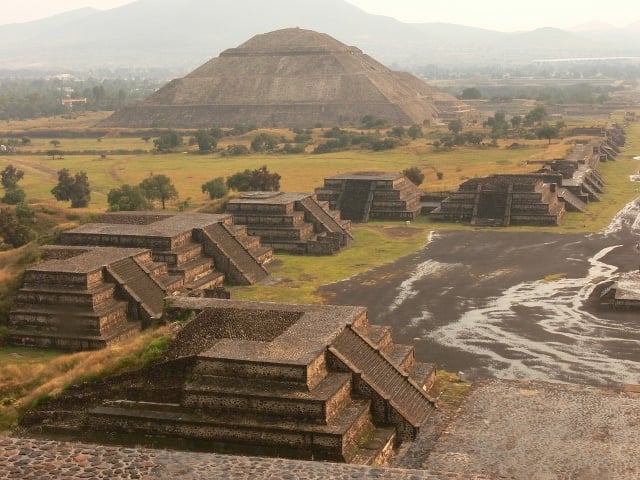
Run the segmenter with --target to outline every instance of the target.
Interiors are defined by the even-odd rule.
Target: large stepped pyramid
[[[319,202],[314,194],[304,193],[258,192],[250,192],[228,202],[226,211],[233,215],[234,223],[244,225],[250,234],[259,237],[262,244],[278,251],[303,254],[328,255],[337,253],[353,240],[350,221],[341,220],[339,212],[330,210],[327,202]]]
[[[255,36],[237,48],[230,48],[182,78],[174,79],[140,104],[122,109],[103,122],[103,126],[137,128],[163,124],[179,128],[209,128],[213,125],[229,127],[248,124],[266,127],[310,127],[318,124],[331,125],[359,124],[364,116],[371,115],[395,125],[419,124],[437,119],[441,112],[435,101],[445,104],[447,110],[463,104],[453,96],[437,90],[411,74],[392,71],[355,47],[348,46],[325,34],[298,28],[289,28]]]
[[[186,297],[175,297],[166,311],[167,319],[193,312],[196,316],[179,331],[161,362],[137,373],[105,382],[99,395],[92,389],[95,400],[81,409],[68,409],[84,395],[82,387],[42,408],[47,418],[55,418],[44,429],[82,438],[111,437],[138,444],[162,442],[165,446],[181,446],[216,451],[364,463],[384,463],[400,443],[412,441],[434,411],[435,405],[426,392],[436,375],[433,365],[415,361],[413,347],[394,344],[389,327],[369,325],[365,308],[316,305],[292,305]],[[35,412],[24,421],[38,428],[36,419],[44,413]]]

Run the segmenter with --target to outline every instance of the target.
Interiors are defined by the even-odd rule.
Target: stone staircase
[[[384,423],[395,425],[402,440],[413,440],[424,423],[435,409],[435,403],[418,384],[390,360],[381,348],[375,345],[351,327],[346,327],[328,349],[344,367],[355,374],[362,382],[356,382],[355,389],[364,396],[373,395],[374,418],[382,417]]]
[[[164,306],[165,290],[132,258],[126,258],[112,264],[107,267],[107,271],[111,274],[118,284],[135,303],[146,312],[149,318],[160,318],[162,314]]]
[[[341,246],[346,246],[353,237],[347,228],[340,223],[313,198],[309,196],[303,199],[299,202],[305,213],[305,217],[324,232],[339,236]]]
[[[214,258],[218,268],[224,271],[227,277],[234,282],[241,284],[253,284],[267,277],[268,271],[233,234],[231,230],[225,225],[221,223],[217,223],[199,230],[203,243],[205,253]]]
[[[564,201],[565,205],[565,209],[568,211],[577,211],[583,213],[587,211],[588,205],[569,190],[565,188],[558,188],[558,197]]]

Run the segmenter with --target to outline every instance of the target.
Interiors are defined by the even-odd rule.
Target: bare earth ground
[[[628,204],[604,232],[589,235],[534,232],[518,233],[490,230],[435,232],[421,251],[373,271],[322,289],[331,303],[367,306],[371,323],[392,325],[396,342],[416,344],[416,358],[434,363],[475,383],[471,393],[438,438],[419,439],[397,460],[399,467],[428,468],[431,473],[456,472],[456,478],[484,478],[530,480],[640,480],[640,325],[638,312],[622,312],[599,308],[593,300],[605,282],[635,274],[640,266],[640,251],[635,247],[640,237],[640,201]]]
[[[490,230],[435,232],[424,248],[417,253],[348,280],[324,287],[322,292],[331,303],[367,306],[372,324],[391,324],[396,342],[415,343],[417,357],[455,372],[461,371],[466,379],[495,378],[552,381],[596,385],[640,384],[640,324],[637,313],[595,309],[589,300],[595,288],[608,281],[637,270],[640,264],[640,251],[636,249],[639,233],[633,226],[640,212],[640,206],[634,202],[624,209],[605,232],[590,235],[535,232],[519,233]]]

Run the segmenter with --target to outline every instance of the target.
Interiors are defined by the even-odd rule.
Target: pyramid
[[[304,127],[358,124],[366,114],[400,125],[419,124],[437,118],[439,111],[433,102],[445,100],[456,101],[455,97],[440,92],[410,74],[392,71],[355,47],[348,46],[325,34],[298,28],[289,28],[255,36],[237,48],[227,49],[183,78],[174,79],[142,103],[119,111],[103,122],[103,126],[141,128],[157,126],[179,128],[203,128],[254,125],[260,127]]]

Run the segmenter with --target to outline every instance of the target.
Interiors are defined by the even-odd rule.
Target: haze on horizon
[[[505,32],[522,31],[545,27],[561,28],[570,30],[593,22],[608,24],[614,27],[624,27],[640,21],[640,12],[632,1],[604,8],[601,0],[582,0],[579,5],[569,2],[559,2],[555,0],[539,0],[535,2],[523,3],[510,0],[487,0],[480,2],[473,0],[450,0],[446,2],[426,2],[420,0],[346,0],[350,3],[369,13],[388,16],[407,23],[418,23],[439,22],[476,27]],[[13,2],[10,8],[4,10],[0,18],[0,25],[27,22],[85,7],[106,10],[134,2],[131,0],[40,0],[22,0],[18,2]],[[177,6],[181,0],[175,0]]]

